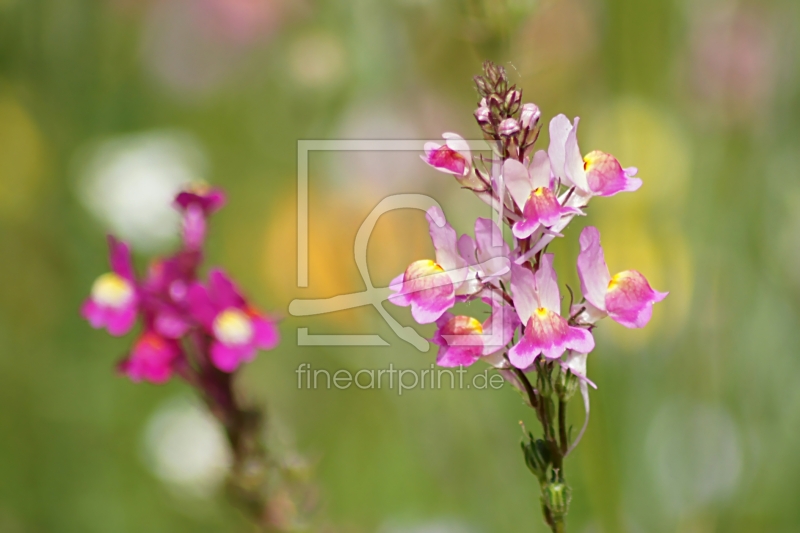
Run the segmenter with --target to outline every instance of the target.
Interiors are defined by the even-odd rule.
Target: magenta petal
[[[611,278],[608,292],[605,299],[606,309],[612,319],[626,327],[633,328],[640,328],[645,326],[649,321],[652,315],[652,305],[664,299],[669,294],[653,290],[643,275],[636,270],[629,270],[617,274]]]
[[[126,334],[133,326],[137,317],[137,307],[135,303],[120,310],[108,313],[107,324],[107,331],[114,336],[120,336]]]
[[[567,349],[582,353],[589,353],[595,348],[595,342],[593,336],[589,330],[587,329],[576,327],[569,327],[569,331],[567,341],[565,345]]]
[[[620,192],[634,191],[641,187],[642,183],[641,179],[632,177],[632,169],[623,169],[616,158],[609,154],[599,151],[593,151],[586,155],[584,159],[588,184],[593,194],[600,196],[612,196]]]
[[[263,350],[270,350],[276,347],[279,342],[279,334],[277,326],[274,322],[261,316],[258,316],[253,318],[252,322],[254,327],[255,336],[254,337],[254,341],[257,347]]]
[[[103,327],[106,322],[106,314],[105,309],[98,305],[91,298],[87,298],[81,308],[81,314],[90,324],[95,329]]]
[[[475,346],[463,346],[453,345],[451,346],[441,346],[438,352],[436,362],[437,366],[445,367],[470,366],[480,359],[481,353],[480,349],[476,351]]]
[[[233,347],[235,346],[228,346],[218,341],[214,341],[211,346],[210,354],[213,364],[221,371],[229,373],[234,372],[239,366],[242,361],[247,359],[252,353],[247,352],[254,352],[254,347],[248,345]]]
[[[522,219],[524,220],[517,221],[512,228],[512,232],[516,238],[521,239],[527,238],[531,235],[538,229],[541,224],[537,220],[531,219]]]
[[[537,357],[541,352],[526,336],[522,336],[517,344],[512,347],[508,352],[509,360],[514,367],[522,369],[526,369],[533,364]]]
[[[236,286],[223,270],[219,269],[212,269],[209,275],[209,295],[216,306],[222,309],[231,307],[240,308],[245,307],[245,301]]]
[[[195,319],[203,325],[209,332],[213,326],[213,322],[218,312],[218,310],[212,301],[206,288],[198,283],[194,283],[188,288],[187,299],[190,312]]]
[[[131,282],[134,278],[134,274],[129,246],[125,243],[116,239],[114,236],[108,235],[109,251],[109,259],[112,271]]]
[[[586,300],[596,308],[605,311],[605,301],[608,284],[611,278],[604,257],[600,241],[600,234],[597,228],[589,226],[584,229],[580,236],[580,251],[577,261],[577,268],[581,286],[581,290]]]
[[[188,331],[190,324],[179,314],[168,309],[157,314],[154,324],[154,328],[158,334],[171,339],[177,339],[181,337]]]

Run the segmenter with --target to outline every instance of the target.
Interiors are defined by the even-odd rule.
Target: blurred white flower
[[[691,403],[686,401],[670,401],[663,406],[653,420],[649,429],[646,443],[647,459],[657,489],[665,505],[676,517],[690,513],[731,496],[739,484],[743,465],[743,453],[739,428],[729,413],[721,406]]]
[[[209,497],[225,478],[231,462],[230,454],[223,431],[218,422],[207,412],[188,399],[182,397],[172,399],[163,404],[153,415],[147,425],[144,437],[144,449],[146,462],[153,473],[164,482],[180,490],[180,494],[187,494],[198,497]]]
[[[80,177],[79,195],[85,206],[118,237],[132,243],[134,247],[146,251],[156,251],[168,244],[178,235],[179,216],[171,207],[174,194],[184,185],[202,179],[207,164],[198,143],[191,137],[181,133],[157,131],[113,138],[102,142],[88,149],[79,159],[78,170]]]

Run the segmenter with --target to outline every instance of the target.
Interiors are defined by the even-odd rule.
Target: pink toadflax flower
[[[512,340],[519,321],[515,312],[510,306],[505,306],[500,302],[483,299],[487,303],[491,303],[493,307],[492,314],[483,324],[469,316],[454,316],[450,313],[446,313],[436,321],[438,328],[431,342],[440,346],[436,362],[441,367],[470,366],[483,357],[494,366],[502,366],[503,357],[491,357],[504,350],[507,344]]]
[[[636,270],[627,270],[611,276],[605,261],[598,230],[594,227],[586,227],[582,232],[580,238],[580,251],[577,263],[578,272],[581,282],[581,289],[586,300],[586,316],[591,323],[607,315],[617,322],[629,328],[642,328],[651,320],[653,303],[662,301],[669,293],[653,290],[644,276]]]
[[[132,265],[129,247],[125,243],[118,241],[113,237],[108,236],[111,272],[106,273],[97,278],[92,287],[90,296],[83,305],[81,311],[82,316],[87,319],[94,328],[106,328],[109,333],[116,336],[124,335],[132,328],[137,316],[139,301],[139,296]]]
[[[546,254],[542,256],[538,270],[534,273],[522,266],[512,265],[512,291],[514,304],[520,320],[525,324],[525,331],[518,343],[508,351],[509,360],[515,367],[525,369],[531,366],[540,354],[549,359],[559,359],[568,349],[587,354],[594,349],[594,339],[587,329],[571,326],[560,314],[561,303],[556,274],[552,264],[553,260],[552,254]]]
[[[472,171],[471,160],[471,151],[467,142],[458,134],[447,132],[441,136],[446,140],[444,145],[431,142],[425,143],[424,147],[425,155],[420,157],[431,166],[440,171],[458,176],[466,176]]]
[[[278,333],[275,323],[262,315],[249,305],[229,278],[220,270],[214,269],[209,275],[208,288],[196,282],[189,288],[188,297],[190,311],[195,318],[214,339],[210,348],[210,357],[215,366],[225,372],[234,372],[242,362],[251,361],[255,356],[257,349],[268,350],[274,348],[278,342]]]
[[[411,307],[412,315],[419,324],[434,323],[457,302],[468,300],[480,292],[483,283],[497,283],[501,280],[509,278],[509,250],[497,225],[489,219],[477,218],[475,226],[475,241],[467,235],[458,236],[454,229],[448,224],[441,209],[434,206],[427,211],[430,233],[436,255],[436,261],[426,259],[415,261],[400,275],[391,281],[390,288],[395,292],[388,299],[397,306]]]
[[[564,216],[582,214],[578,208],[569,206],[562,206],[552,189],[550,163],[547,153],[540,151],[535,153],[529,169],[517,160],[509,159],[504,162],[502,173],[505,184],[515,203],[523,213],[523,219],[515,223],[512,229],[515,236],[519,239],[527,238],[541,227],[549,228],[557,224]]]
[[[176,363],[181,358],[182,352],[180,346],[176,340],[164,338],[153,331],[146,331],[136,342],[128,357],[119,364],[119,370],[135,382],[146,381],[158,384],[167,382],[174,372]]]
[[[582,157],[577,139],[577,132],[580,119],[576,117],[572,125],[564,114],[554,117],[550,123],[551,141],[549,153],[555,177],[565,183],[574,185],[581,196],[613,196],[620,192],[630,192],[638,190],[642,184],[641,179],[634,177],[638,170],[634,167],[623,169],[617,159],[609,154],[596,150]]]
[[[199,250],[203,245],[206,233],[207,219],[210,215],[224,206],[226,199],[224,193],[219,189],[200,184],[191,186],[177,195],[174,201],[174,206],[183,213],[182,233],[187,249],[192,250]]]

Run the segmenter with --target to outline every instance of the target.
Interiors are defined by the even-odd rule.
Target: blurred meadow
[[[485,58],[501,63],[548,120],[558,113],[582,116],[581,147],[613,152],[625,166],[636,165],[645,184],[639,193],[595,200],[584,223],[600,227],[611,272],[633,267],[645,273],[657,289],[671,291],[647,329],[630,331],[606,320],[598,330],[598,348],[589,356],[589,373],[600,389],[592,392],[592,417],[586,437],[565,465],[574,495],[568,530],[583,533],[787,533],[800,531],[800,96],[800,4],[792,0],[741,1],[705,0],[353,0],[0,0],[0,533],[240,532],[251,528],[220,490],[227,459],[218,428],[197,409],[185,384],[136,385],[115,374],[114,366],[130,342],[90,329],[77,312],[95,277],[107,269],[104,233],[112,232],[134,245],[138,267],[177,243],[177,218],[169,210],[170,194],[184,182],[201,179],[227,189],[229,204],[212,220],[209,259],[234,273],[259,307],[283,314],[281,347],[262,354],[240,376],[251,400],[269,405],[271,440],[312,460],[326,515],[338,531],[356,533],[494,533],[543,531],[535,479],[523,466],[518,420],[534,420],[514,390],[318,390],[298,389],[296,369],[302,362],[326,369],[429,368],[435,357],[399,340],[371,307],[308,318],[288,317],[287,305],[294,298],[325,297],[364,290],[352,253],[355,232],[369,212],[387,193],[418,192],[434,195],[460,232],[487,208],[409,152],[311,153],[309,288],[297,289],[296,169],[298,139],[437,139],[444,130],[479,139],[472,79]],[[432,254],[423,212],[399,211],[382,216],[369,243],[372,281],[383,287],[412,261]],[[391,347],[298,347],[297,327],[316,333],[379,333]],[[557,245],[561,281],[576,287],[577,228],[573,227]],[[385,306],[402,324],[413,325],[408,309]],[[580,426],[583,414],[577,404],[569,416]]]

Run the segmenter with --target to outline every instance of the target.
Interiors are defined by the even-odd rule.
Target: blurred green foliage
[[[113,365],[130,343],[90,329],[77,314],[94,277],[106,269],[103,235],[109,225],[87,209],[83,156],[99,143],[146,132],[179,131],[195,140],[208,164],[204,178],[227,189],[230,205],[213,220],[211,261],[225,265],[263,308],[284,312],[290,298],[333,295],[362,289],[350,252],[358,223],[387,191],[434,193],[462,232],[482,206],[410,155],[401,173],[348,158],[335,161],[312,155],[310,289],[294,289],[296,140],[354,138],[437,138],[443,130],[477,137],[471,79],[485,58],[503,63],[548,120],[557,113],[582,116],[582,148],[613,151],[625,165],[638,165],[645,184],[641,193],[594,202],[587,222],[601,227],[612,271],[637,267],[670,294],[647,331],[626,331],[603,323],[588,370],[600,389],[592,393],[592,420],[585,440],[566,464],[573,492],[570,532],[796,532],[800,527],[797,480],[800,470],[800,328],[800,179],[800,89],[796,1],[474,0],[311,1],[265,0],[0,0],[0,409],[0,532],[248,531],[247,523],[221,497],[181,497],[147,467],[144,429],[160,405],[188,392],[178,381],[162,387],[134,385],[114,375]],[[514,391],[395,391],[298,389],[295,370],[302,361],[319,368],[428,368],[434,357],[405,345],[367,308],[309,320],[289,317],[283,323],[284,344],[247,367],[241,382],[255,401],[267,403],[274,422],[296,449],[315,458],[326,512],[341,531],[476,532],[542,531],[537,486],[519,454],[519,421],[532,418]],[[376,283],[385,283],[429,248],[421,213],[386,215],[370,245]],[[343,349],[296,347],[296,327],[327,333],[379,332],[392,347]],[[556,246],[562,280],[574,285],[575,228]],[[410,325],[408,310],[392,308],[391,313]]]

